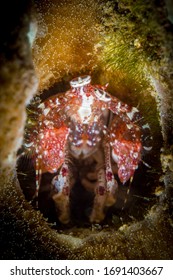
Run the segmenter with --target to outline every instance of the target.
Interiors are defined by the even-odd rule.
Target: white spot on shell
[[[150,130],[150,127],[148,123],[142,126],[143,129],[149,128]]]
[[[92,114],[91,107],[92,103],[93,105],[94,98],[91,96],[87,97],[86,95],[83,91],[83,87],[80,88],[80,92],[82,99],[82,103],[79,110],[78,109],[78,113],[82,122],[85,124],[89,122]]]
[[[39,135],[41,140],[42,139],[44,138],[44,134],[42,133]]]
[[[118,111],[120,109],[121,105],[120,101],[119,103],[118,101],[117,107]]]
[[[49,113],[50,109],[51,108],[45,108],[43,111],[43,113],[45,116]]]
[[[38,106],[38,108],[43,109],[45,109],[45,105],[46,104],[42,103]]]
[[[78,140],[76,144],[76,145],[80,145],[83,144],[83,140]]]
[[[56,105],[60,105],[59,99],[57,97],[56,100]]]
[[[133,153],[133,157],[136,159],[138,157],[138,153]]]
[[[92,146],[93,143],[91,142],[93,141],[87,140],[87,144],[90,146]]]
[[[59,156],[61,158],[62,158],[64,154],[60,149]]]
[[[111,101],[111,97],[106,97],[107,94],[108,96],[107,92],[96,89],[95,90],[95,96],[100,100],[107,102]],[[103,93],[104,94],[101,93],[102,91]]]
[[[137,108],[133,107],[131,111],[127,113],[127,117],[128,116],[130,120],[132,120],[135,113],[139,112]]]
[[[131,124],[127,124],[127,128],[130,129],[134,128],[133,127],[133,125]]]
[[[95,130],[95,134],[98,135],[100,132],[97,130]]]
[[[50,121],[46,120],[44,120],[44,123],[47,127],[50,123]]]

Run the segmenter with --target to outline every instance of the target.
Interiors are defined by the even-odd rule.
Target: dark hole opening
[[[115,177],[119,185],[116,204],[106,209],[106,216],[104,220],[101,224],[103,226],[112,226],[118,229],[123,223],[127,223],[135,220],[139,220],[143,219],[147,212],[158,200],[157,191],[159,192],[163,188],[163,184],[160,180],[162,174],[160,160],[160,149],[162,145],[161,135],[160,131],[154,132],[157,130],[152,131],[152,120],[149,124],[151,128],[151,134],[153,138],[151,151],[143,151],[142,160],[139,164],[138,168],[135,173],[130,189],[129,195],[127,196],[128,182],[124,185],[121,184],[116,173]],[[67,226],[61,224],[58,220],[57,213],[52,196],[52,192],[51,182],[53,178],[58,172],[54,174],[44,173],[42,177],[38,201],[38,205],[39,209],[52,225],[59,230],[71,228],[75,226],[80,227],[90,227],[91,225],[88,220],[88,217],[93,205],[94,193],[85,189],[80,180],[79,172],[86,172],[81,170],[81,166],[84,166],[83,162],[77,161],[75,158],[74,172],[77,172],[76,182],[70,194],[71,220]],[[20,185],[26,198],[26,200],[31,201],[35,191],[35,172],[33,158],[27,155],[19,157],[17,168]],[[43,92],[40,96],[41,101],[43,101],[49,97],[58,93],[65,92],[70,88],[69,84],[70,76],[61,82],[57,83],[51,88]],[[144,118],[138,126],[142,126],[147,118],[145,115],[145,110],[141,110]],[[32,109],[37,110],[36,106],[31,103]],[[86,166],[87,173],[92,166]],[[33,207],[35,207],[35,203],[33,201]],[[127,202],[123,205],[126,199],[127,198]],[[153,116],[155,119],[157,116]],[[143,138],[145,139],[145,134]]]

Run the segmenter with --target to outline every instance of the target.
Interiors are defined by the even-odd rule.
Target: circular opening
[[[100,222],[100,226],[104,228],[118,228],[125,223],[143,219],[148,211],[158,200],[157,193],[161,192],[163,187],[162,182],[159,181],[162,174],[160,160],[160,149],[162,146],[162,140],[156,106],[153,102],[153,98],[150,96],[150,108],[146,108],[149,101],[141,96],[136,104],[141,104],[138,108],[141,114],[141,118],[137,119],[136,121],[142,132],[142,152],[141,159],[135,172],[132,182],[129,180],[123,185],[117,175],[117,166],[112,157],[111,162],[114,172],[114,176],[118,184],[118,190],[116,194],[116,202],[110,207],[105,207],[104,211],[106,215],[104,220]],[[74,185],[70,193],[70,221],[67,226],[60,222],[58,218],[59,213],[53,198],[56,192],[51,183],[54,177],[59,174],[60,169],[54,174],[47,172],[43,173],[42,175],[38,199],[38,208],[48,220],[52,223],[57,230],[69,231],[69,229],[75,233],[76,227],[85,228],[86,232],[92,226],[89,220],[89,216],[92,210],[94,199],[94,189],[97,182],[97,178],[98,172],[96,168],[97,163],[92,155],[84,159],[70,157],[70,167],[75,180]],[[39,97],[35,97],[28,107],[28,120],[26,126],[25,138],[28,139],[28,132],[38,129],[38,119],[40,115],[38,105],[40,101],[43,102],[56,95],[69,90],[71,77],[70,75],[69,82],[67,78],[61,82],[57,83],[47,90],[43,91]],[[35,191],[36,186],[35,155],[27,153],[18,160],[18,177],[23,191],[27,200],[32,201]],[[115,95],[116,91],[116,82],[106,89],[110,94]],[[92,84],[99,83],[100,73],[92,73],[93,80]],[[128,105],[134,105],[133,95],[130,94]],[[90,187],[87,188],[82,180],[87,178]],[[125,100],[129,90],[128,87],[124,99]],[[88,179],[89,173],[93,173],[91,177]],[[104,152],[102,147],[99,153]],[[36,206],[35,201],[33,201],[33,206]],[[107,82],[111,81],[111,77]],[[89,76],[83,76],[88,78]]]
[[[163,189],[162,174],[160,159],[160,150],[162,146],[162,139],[157,100],[157,94],[154,89],[153,69],[161,57],[162,50],[157,40],[160,29],[157,19],[151,12],[154,6],[149,4],[145,7],[140,5],[115,3],[111,1],[106,3],[91,1],[90,6],[80,3],[76,0],[75,13],[80,14],[81,21],[71,16],[74,4],[62,5],[39,6],[41,13],[39,20],[39,30],[33,50],[34,63],[40,80],[38,96],[34,98],[28,108],[28,120],[26,126],[26,139],[28,129],[37,127],[39,118],[38,99],[43,101],[52,96],[65,92],[70,89],[70,84],[73,89],[90,83],[91,75],[91,84],[108,85],[106,91],[126,104],[138,108],[141,118],[135,121],[142,131],[142,155],[132,182],[128,181],[123,186],[117,175],[117,164],[111,159],[115,178],[118,183],[117,198],[115,204],[105,209],[106,216],[101,224],[105,227],[109,226],[117,229],[125,223],[143,219],[150,208],[158,201]],[[72,168],[75,175],[75,183],[70,195],[70,206],[71,220],[68,226],[61,225],[57,217],[57,211],[53,199],[54,191],[51,186],[52,179],[60,173],[52,174],[48,172],[43,173],[41,183],[38,201],[39,210],[52,222],[56,222],[56,228],[67,230],[76,226],[91,228],[88,218],[92,210],[94,198],[94,192],[84,187],[82,179],[92,170],[96,173],[96,162],[91,156],[87,160],[73,158],[73,164]],[[32,200],[35,190],[35,183],[36,179],[33,154],[19,158],[18,167],[18,177],[22,188],[27,200]],[[90,181],[90,185],[97,183],[94,176]],[[147,19],[149,23],[146,28],[143,23]],[[53,17],[58,13],[59,17]],[[73,77],[82,77],[82,79],[77,78]]]

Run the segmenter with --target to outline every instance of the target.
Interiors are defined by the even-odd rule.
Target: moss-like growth
[[[71,73],[78,73],[85,70],[87,68],[89,72],[97,63],[97,57],[94,50],[94,46],[98,41],[98,33],[96,27],[98,20],[101,16],[98,1],[91,1],[93,0],[85,1],[77,0],[73,1],[63,0],[60,1],[55,0],[51,1],[44,1],[37,3],[38,17],[38,31],[36,40],[33,49],[33,58],[37,74],[39,78],[39,89],[41,90],[49,88],[56,82],[61,80],[63,77],[67,76]]]

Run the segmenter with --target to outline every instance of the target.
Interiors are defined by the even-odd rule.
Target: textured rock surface
[[[58,39],[60,47],[59,52],[61,71],[58,63],[52,62],[52,56],[47,58],[47,52],[40,57],[35,57],[45,50],[39,48],[43,45],[50,47],[46,39],[53,40],[50,34],[37,39],[33,52],[35,56],[34,60],[39,80],[40,89],[53,84],[52,74],[55,70],[55,79],[60,79],[61,75],[67,75],[68,63],[70,73],[79,73],[87,69],[93,71],[92,67],[96,64],[99,68],[97,75],[101,81],[104,81],[104,70],[111,81],[113,71],[119,72],[119,85],[117,91],[121,88],[130,100],[128,88],[132,81],[138,86],[139,91],[143,94],[142,87],[148,88],[143,79],[141,88],[135,78],[135,71],[137,71],[137,76],[143,78],[138,60],[136,64],[133,55],[125,62],[124,58],[119,63],[126,70],[122,73],[121,67],[117,66],[114,52],[110,54],[110,46],[118,44],[114,36],[109,36],[101,42],[105,44],[101,57],[95,57],[96,53],[90,55],[92,62],[88,67],[85,50],[92,52],[98,38],[93,35],[92,42],[90,39],[95,23],[100,34],[115,34],[117,28],[125,28],[127,41],[135,41],[134,52],[137,47],[137,58],[143,58],[152,74],[151,84],[153,85],[153,94],[157,101],[164,142],[162,157],[163,168],[165,173],[162,177],[166,189],[160,196],[157,204],[150,209],[144,220],[127,225],[123,225],[117,232],[113,226],[96,230],[88,229],[78,229],[77,233],[73,235],[64,232],[59,233],[51,228],[40,213],[33,210],[30,204],[26,202],[18,184],[15,173],[16,153],[21,144],[25,120],[25,107],[36,90],[37,84],[32,62],[30,46],[27,35],[32,17],[32,12],[28,4],[21,4],[17,14],[11,13],[6,24],[9,32],[2,32],[1,38],[2,42],[0,50],[1,63],[0,74],[1,81],[0,104],[0,223],[0,247],[2,259],[172,259],[173,255],[172,196],[173,177],[172,172],[172,158],[171,151],[173,137],[172,120],[173,109],[172,105],[171,72],[171,65],[170,58],[172,45],[171,28],[163,11],[164,3],[158,8],[148,2],[144,5],[134,7],[131,1],[121,1],[121,6],[114,0],[114,12],[111,7],[110,0],[103,13],[98,27],[94,16],[97,10],[97,3],[89,7],[94,12],[89,15],[84,13],[85,17],[81,23],[89,24],[87,33],[85,38],[84,53],[81,57],[83,65],[75,66],[78,62],[78,52],[73,49],[77,39],[73,39],[70,47],[70,35],[73,31],[71,25],[67,25],[65,19],[70,22],[70,10],[68,15],[66,8],[54,8],[56,1],[49,1],[49,7],[54,12],[59,9],[64,12],[63,24],[66,28],[65,36],[61,42],[61,35]],[[151,31],[146,31],[146,24],[140,26],[139,32],[143,31],[141,40],[135,32],[135,23],[137,19],[142,22],[147,14],[148,19],[154,18],[150,27]],[[40,7],[37,0],[37,9],[43,14],[39,15],[44,19],[45,28],[42,33],[51,30],[44,17],[47,7]],[[64,57],[62,52],[63,44],[68,48],[69,55],[72,48],[75,55]],[[161,32],[159,45],[154,31]],[[56,13],[55,22],[60,21],[61,17]],[[123,27],[123,16],[129,25]],[[19,4],[19,1],[13,1],[11,11],[15,5]],[[65,68],[63,68],[63,59],[67,59]],[[128,61],[133,62],[134,67],[128,65]],[[69,1],[74,5],[79,1]],[[79,27],[75,26],[75,36]],[[78,42],[79,44],[82,35],[79,35]],[[68,1],[61,1],[63,6]],[[87,235],[83,235],[82,231],[86,231]],[[57,50],[51,47],[51,52]],[[121,54],[126,55],[121,48]],[[55,59],[59,60],[56,52]],[[45,65],[48,59],[50,64]],[[155,10],[156,16],[152,17]],[[131,20],[132,14],[135,20]],[[157,20],[161,15],[161,21]],[[122,86],[123,80],[126,86]],[[110,66],[107,71],[106,65]],[[81,0],[81,5],[85,4]],[[55,34],[53,29],[53,39]],[[47,80],[42,78],[46,76]]]

